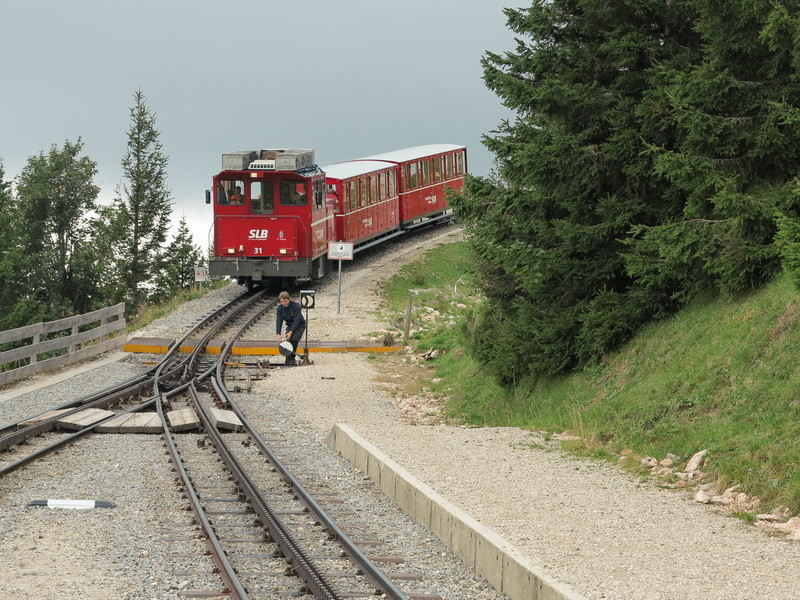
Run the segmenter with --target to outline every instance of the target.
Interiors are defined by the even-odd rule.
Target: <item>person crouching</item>
[[[281,334],[284,322],[286,326],[286,341],[291,342],[293,353],[286,357],[285,365],[296,365],[296,351],[305,329],[305,320],[302,315],[300,303],[292,300],[288,292],[282,291],[279,295],[279,299],[280,303],[277,308],[276,329],[276,338],[279,343],[283,340]]]

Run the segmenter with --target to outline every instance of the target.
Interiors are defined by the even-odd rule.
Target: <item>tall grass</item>
[[[512,389],[500,388],[470,355],[468,332],[473,309],[482,301],[472,275],[467,247],[463,242],[440,246],[393,278],[384,288],[385,309],[401,320],[408,294],[414,294],[415,307],[428,306],[447,315],[424,325],[414,338],[420,351],[432,348],[444,351],[431,376],[441,380],[428,386],[439,395],[448,397],[448,419],[478,426],[511,426],[555,432],[568,430],[611,452],[629,448],[638,454],[663,458],[668,452],[687,458],[697,451],[708,448],[714,475],[739,484],[746,493],[759,496],[765,506],[785,504],[796,511],[800,508],[800,396],[800,300],[787,278],[781,277],[758,292],[734,299],[714,299],[695,303],[672,318],[648,326],[627,346],[589,369],[568,376],[522,380]],[[415,311],[418,324],[423,315]],[[458,322],[453,327],[449,314]]]

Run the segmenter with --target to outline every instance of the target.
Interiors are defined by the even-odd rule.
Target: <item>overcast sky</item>
[[[141,89],[154,113],[164,152],[169,158],[167,183],[175,198],[173,221],[186,214],[196,242],[205,248],[211,221],[210,207],[204,204],[204,192],[220,168],[222,154],[238,150],[289,147],[314,148],[318,165],[422,144],[451,143],[468,145],[469,171],[486,176],[492,167],[492,157],[480,143],[481,136],[492,131],[509,113],[483,84],[480,60],[487,50],[501,54],[516,45],[501,9],[526,4],[520,0],[258,0],[230,3],[216,1],[140,0],[131,3],[112,0],[30,0],[5,3],[0,48],[3,64],[0,97],[0,156],[8,181],[18,175],[30,156],[82,137],[85,154],[98,164],[101,199],[111,199],[122,175],[120,161],[125,152],[134,92]]]

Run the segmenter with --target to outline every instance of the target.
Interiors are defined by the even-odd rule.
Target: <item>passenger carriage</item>
[[[397,166],[397,188],[399,195],[401,215],[401,226],[407,229],[417,224],[424,224],[423,220],[440,216],[448,210],[445,194],[446,187],[459,192],[463,187],[463,176],[466,171],[466,147],[455,145],[439,144],[414,147],[370,156],[357,160],[387,162]]]

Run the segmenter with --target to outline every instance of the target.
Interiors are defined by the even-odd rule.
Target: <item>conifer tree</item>
[[[757,0],[737,0],[723,3],[699,0],[692,3],[696,12],[694,27],[703,39],[704,59],[691,68],[674,64],[664,68],[663,106],[670,119],[666,123],[676,134],[671,145],[653,141],[647,150],[654,163],[654,175],[668,184],[672,197],[680,198],[681,212],[668,221],[637,226],[628,242],[627,267],[645,293],[683,301],[708,290],[732,294],[757,287],[780,271],[780,252],[774,242],[778,228],[777,213],[789,231],[800,213],[796,179],[800,168],[800,50],[796,41],[800,32],[800,8],[797,4]]]
[[[685,4],[628,0],[612,3],[596,1],[538,0],[529,9],[505,10],[510,28],[518,37],[517,49],[502,56],[488,52],[483,61],[485,82],[518,116],[515,122],[503,122],[498,131],[483,141],[497,157],[498,179],[469,178],[465,197],[453,201],[458,215],[468,224],[489,302],[475,332],[478,357],[490,364],[503,381],[511,382],[528,373],[555,373],[578,365],[626,338],[648,309],[646,300],[627,296],[632,281],[626,271],[622,241],[633,224],[658,222],[679,209],[664,199],[667,185],[652,177],[651,159],[643,155],[646,139],[669,145],[671,132],[663,128],[658,96],[652,96],[651,81],[664,64],[691,64],[699,55],[698,38],[691,28]]]
[[[200,247],[195,245],[184,214],[180,219],[176,233],[165,254],[155,281],[156,289],[151,298],[154,301],[163,301],[167,299],[173,294],[181,290],[189,288],[194,282],[195,268],[207,264]]]
[[[134,105],[130,110],[131,126],[128,132],[127,150],[122,160],[124,181],[118,188],[112,211],[109,215],[108,230],[112,232],[124,250],[117,260],[117,271],[122,275],[127,294],[128,310],[132,311],[145,302],[163,253],[169,227],[172,208],[171,192],[166,183],[168,158],[164,153],[156,126],[156,115],[148,106],[143,92],[139,89],[134,95]]]

